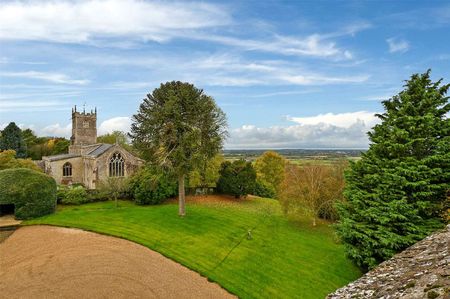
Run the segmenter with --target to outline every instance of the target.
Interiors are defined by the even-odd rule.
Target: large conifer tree
[[[0,150],[15,150],[17,158],[25,158],[27,154],[27,147],[25,142],[22,136],[22,131],[14,122],[10,122],[4,129],[1,134],[0,139]]]
[[[349,256],[361,266],[371,268],[414,243],[442,225],[446,203],[446,194],[450,187],[450,120],[447,114],[450,110],[449,97],[446,96],[450,84],[442,85],[442,79],[436,82],[430,81],[430,70],[423,74],[415,74],[406,83],[403,91],[383,103],[385,112],[378,116],[382,122],[374,127],[369,136],[371,143],[369,149],[358,162],[352,164],[346,175],[347,185],[345,191],[346,201],[338,206],[340,221],[337,225],[337,232],[345,244]]]
[[[172,170],[178,176],[179,192],[179,216],[185,216],[185,176],[191,171],[199,168],[206,161],[214,157],[222,147],[224,140],[227,135],[227,126],[226,117],[222,110],[216,105],[215,100],[191,84],[177,81],[163,83],[146,97],[140,105],[138,113],[133,116],[133,122],[130,135],[134,144],[148,160]]]

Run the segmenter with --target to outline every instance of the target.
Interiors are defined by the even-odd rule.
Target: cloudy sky
[[[444,78],[446,83],[450,81],[450,3],[446,1],[276,1],[182,1],[176,2],[125,0],[61,1],[0,1],[0,129],[12,120],[24,127],[30,127],[40,135],[70,136],[70,107],[97,107],[99,134],[118,129],[127,131],[142,99],[162,82],[177,80],[192,82],[213,97],[228,116],[230,137],[226,144],[226,148],[365,148],[368,144],[366,133],[377,121],[373,114],[382,111],[381,101],[400,91],[403,83],[412,73],[423,72],[430,68],[434,79]]]

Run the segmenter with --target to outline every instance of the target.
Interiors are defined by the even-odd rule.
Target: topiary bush
[[[78,205],[89,202],[88,194],[86,190],[83,186],[71,186],[64,188],[60,188],[60,190],[58,190],[58,197],[60,197],[60,201],[62,204],[77,205]]]
[[[55,180],[51,177],[45,174],[30,169],[22,168],[17,168],[13,169],[0,170],[0,204],[14,204],[15,208],[15,217],[18,219],[28,219],[52,213],[55,211],[56,203],[56,195],[57,189]]]
[[[129,188],[130,192],[136,203],[140,205],[153,204],[158,204],[167,199],[176,195],[178,191],[177,188],[177,183],[173,176],[161,169],[155,166],[145,166],[130,179]]]
[[[275,198],[276,196],[276,191],[274,187],[269,183],[262,180],[256,180],[255,188],[254,191],[254,195],[265,198]]]

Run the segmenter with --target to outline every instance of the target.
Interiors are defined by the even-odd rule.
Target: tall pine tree
[[[406,82],[404,90],[387,101],[383,101],[385,112],[378,116],[382,122],[374,127],[369,136],[371,143],[369,149],[358,162],[352,164],[346,175],[346,183],[345,194],[347,201],[338,205],[340,221],[337,225],[338,234],[346,246],[347,254],[362,267],[371,268],[421,239],[434,230],[442,226],[445,216],[446,194],[450,188],[450,120],[447,114],[450,110],[449,97],[446,96],[450,84],[442,85],[442,79],[436,82],[430,81],[430,70],[423,74],[415,74]]]
[[[10,122],[4,129],[1,134],[0,139],[0,150],[12,150],[16,151],[16,156],[19,158],[25,158],[27,154],[27,147],[25,142],[22,136],[22,131],[14,122]]]

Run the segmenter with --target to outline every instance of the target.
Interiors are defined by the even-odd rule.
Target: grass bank
[[[242,298],[324,298],[325,295],[359,277],[361,273],[344,255],[343,247],[336,243],[332,229],[327,224],[312,228],[309,223],[294,223],[287,220],[282,215],[277,201],[266,199],[254,199],[235,203],[230,201],[222,202],[192,203],[187,205],[187,215],[184,219],[177,216],[177,206],[173,204],[154,206],[136,206],[131,202],[121,201],[118,208],[114,208],[114,202],[93,203],[80,206],[61,206],[55,214],[24,222],[28,225],[37,224],[46,224],[79,228],[119,237],[139,243],[168,257],[200,273]],[[247,233],[251,229],[251,237]]]

